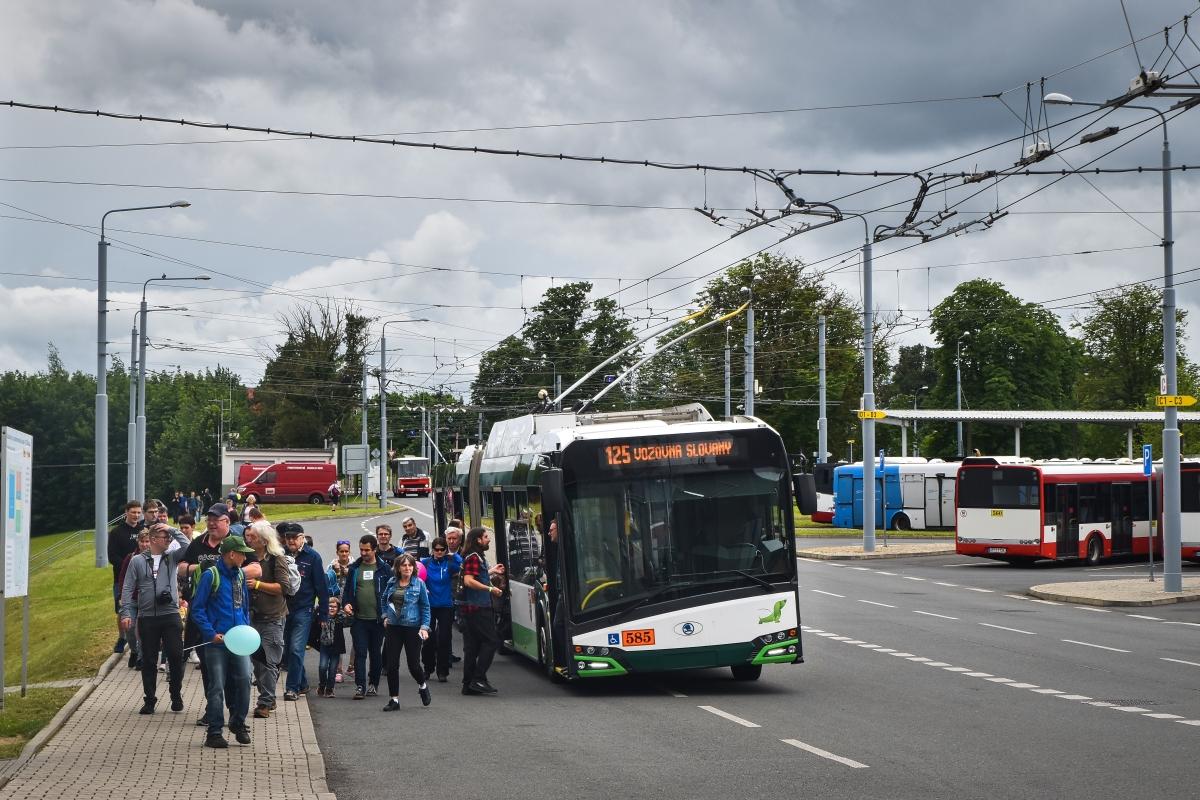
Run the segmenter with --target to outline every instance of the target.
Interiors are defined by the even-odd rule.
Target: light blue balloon
[[[259,649],[261,642],[260,633],[250,625],[239,625],[231,628],[224,634],[224,643],[228,650],[237,656],[249,656]]]

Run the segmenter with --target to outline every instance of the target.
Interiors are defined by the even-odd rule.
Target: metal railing
[[[94,541],[94,530],[89,528],[76,531],[66,536],[60,541],[30,556],[29,569],[31,574],[47,567],[59,559],[81,549]],[[115,525],[124,515],[120,515],[108,521],[107,526]]]

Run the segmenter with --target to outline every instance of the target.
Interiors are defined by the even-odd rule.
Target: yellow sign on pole
[[[1158,407],[1185,407],[1197,404],[1197,397],[1188,395],[1158,395],[1155,400]]]
[[[857,413],[859,419],[873,419],[877,420],[886,418],[887,415],[885,411],[879,410],[859,410]]]

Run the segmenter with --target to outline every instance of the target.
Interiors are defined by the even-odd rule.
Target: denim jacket
[[[384,610],[384,617],[387,624],[392,625],[429,629],[431,616],[428,591],[424,582],[413,574],[408,587],[404,591],[402,607],[398,608],[391,602],[392,594],[399,589],[397,577],[393,576],[388,582],[384,595],[386,599]]]

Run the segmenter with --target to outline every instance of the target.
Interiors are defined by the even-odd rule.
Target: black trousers
[[[478,611],[464,612],[464,635],[463,686],[469,685],[473,681],[487,681],[487,674],[499,644],[499,638],[496,628],[494,611],[490,608],[484,608]]]
[[[158,616],[139,616],[137,622],[142,651],[142,677],[144,694],[147,701],[156,699],[157,669],[160,648],[165,652],[168,668],[169,691],[172,699],[180,697],[183,677],[182,632],[182,622],[177,612]]]
[[[401,651],[405,653],[410,674],[419,686],[425,681],[420,662],[421,642],[419,635],[420,627],[388,625],[385,629],[385,663],[389,695],[396,698],[399,694],[399,662]]]
[[[443,677],[449,674],[453,627],[454,607],[431,607],[431,621],[429,638],[425,641],[422,650],[422,659],[425,671]]]

